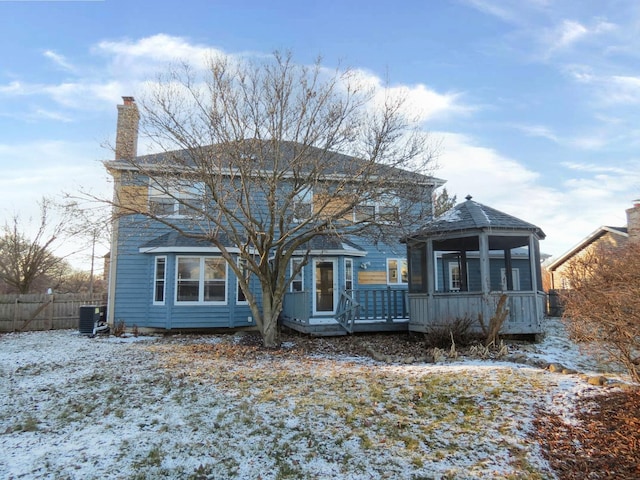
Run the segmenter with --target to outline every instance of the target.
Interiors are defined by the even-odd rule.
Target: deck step
[[[336,323],[326,324],[308,324],[300,322],[288,320],[283,320],[282,325],[295,331],[315,336],[341,336],[349,334],[342,326]],[[353,333],[393,332],[404,332],[408,331],[409,322],[381,322],[359,322],[354,324]]]

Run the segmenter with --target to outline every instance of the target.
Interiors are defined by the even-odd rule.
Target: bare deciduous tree
[[[64,226],[64,233],[70,237],[73,237],[82,249],[87,249],[90,262],[90,270],[87,275],[87,290],[89,294],[94,293],[96,253],[96,248],[100,246],[108,249],[111,235],[111,224],[112,218],[110,210],[102,203],[84,203],[74,196],[65,195],[65,201],[58,206],[67,219]],[[75,284],[83,275],[79,272],[74,272]],[[69,282],[66,289],[71,289]]]
[[[40,217],[34,232],[31,236],[25,232],[27,226],[18,215],[14,215],[10,223],[5,223],[0,240],[0,279],[13,290],[18,293],[25,294],[30,292],[37,286],[41,288],[44,280],[48,283],[47,287],[55,288],[69,267],[64,257],[57,256],[54,252],[57,240],[59,240],[65,224],[65,218],[55,221],[51,219],[52,202],[44,197],[40,203]]]
[[[428,176],[434,154],[426,135],[406,113],[404,99],[367,88],[354,70],[328,72],[319,61],[310,68],[293,63],[291,56],[276,53],[272,59],[257,63],[234,62],[223,58],[212,59],[204,75],[186,64],[159,80],[151,94],[141,102],[142,132],[155,143],[161,154],[116,160],[120,172],[132,171],[147,178],[158,196],[169,200],[192,219],[188,222],[166,215],[161,204],[149,208],[146,203],[133,201],[125,194],[113,201],[120,215],[136,214],[166,226],[184,236],[204,240],[216,246],[235,273],[267,347],[279,346],[277,322],[290,281],[287,275],[291,258],[306,252],[293,273],[298,273],[307,260],[313,239],[358,234],[377,239],[397,238],[431,215],[431,195],[434,179]],[[249,277],[256,277],[261,287],[258,295],[250,287]],[[121,175],[117,181],[128,182]]]
[[[571,288],[562,295],[565,309],[563,317],[572,338],[605,353],[608,359],[621,363],[625,367],[636,382],[640,382],[640,243],[629,241],[626,245],[616,248],[599,247],[589,250],[569,263],[566,275]]]

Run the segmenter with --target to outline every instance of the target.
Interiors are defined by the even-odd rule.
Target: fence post
[[[19,316],[19,311],[20,307],[19,296],[17,296],[14,305],[14,314],[13,319],[12,332],[16,332],[16,326]]]
[[[55,295],[51,293],[50,297],[51,297],[50,301],[49,312],[49,319],[48,317],[49,323],[49,330],[53,330],[53,321],[54,311]]]

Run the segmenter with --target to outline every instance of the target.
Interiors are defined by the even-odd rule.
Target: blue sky
[[[34,216],[38,198],[84,188],[106,196],[111,187],[101,162],[113,154],[100,146],[115,137],[116,107],[123,95],[142,95],[145,82],[176,58],[197,56],[210,49],[230,55],[263,56],[275,50],[291,50],[299,63],[310,63],[320,54],[326,67],[342,65],[359,69],[373,80],[388,79],[393,87],[405,88],[412,103],[421,108],[423,125],[442,146],[436,176],[447,180],[446,189],[461,200],[469,193],[478,201],[540,226],[548,234],[541,250],[557,257],[601,225],[626,225],[625,211],[640,194],[640,2],[633,0],[548,0],[296,1],[188,0],[181,2],[156,0],[52,1],[0,1],[0,211],[4,220],[17,213]]]

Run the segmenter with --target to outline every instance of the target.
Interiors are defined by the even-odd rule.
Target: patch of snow
[[[474,202],[484,217],[488,224],[491,224],[491,220],[489,216],[487,214],[482,207],[482,205],[475,202]]]
[[[229,358],[212,354],[211,345],[225,344],[241,350],[233,335],[216,335],[161,337],[85,337],[69,330],[0,335],[0,478],[50,479],[197,478],[275,479],[280,477],[354,480],[384,478],[515,478],[523,462],[545,479],[553,476],[538,447],[529,437],[538,407],[556,412],[570,419],[574,400],[596,391],[576,375],[561,375],[525,365],[496,361],[464,360],[436,364],[384,365],[367,358],[329,355],[298,356],[287,353],[264,360],[261,356]],[[574,367],[598,368],[563,337],[561,326],[552,320],[547,326],[547,336],[541,344],[521,348],[525,355]]]
[[[435,218],[433,222],[455,222],[461,220],[460,212],[459,211],[454,209],[450,209],[441,215]]]

